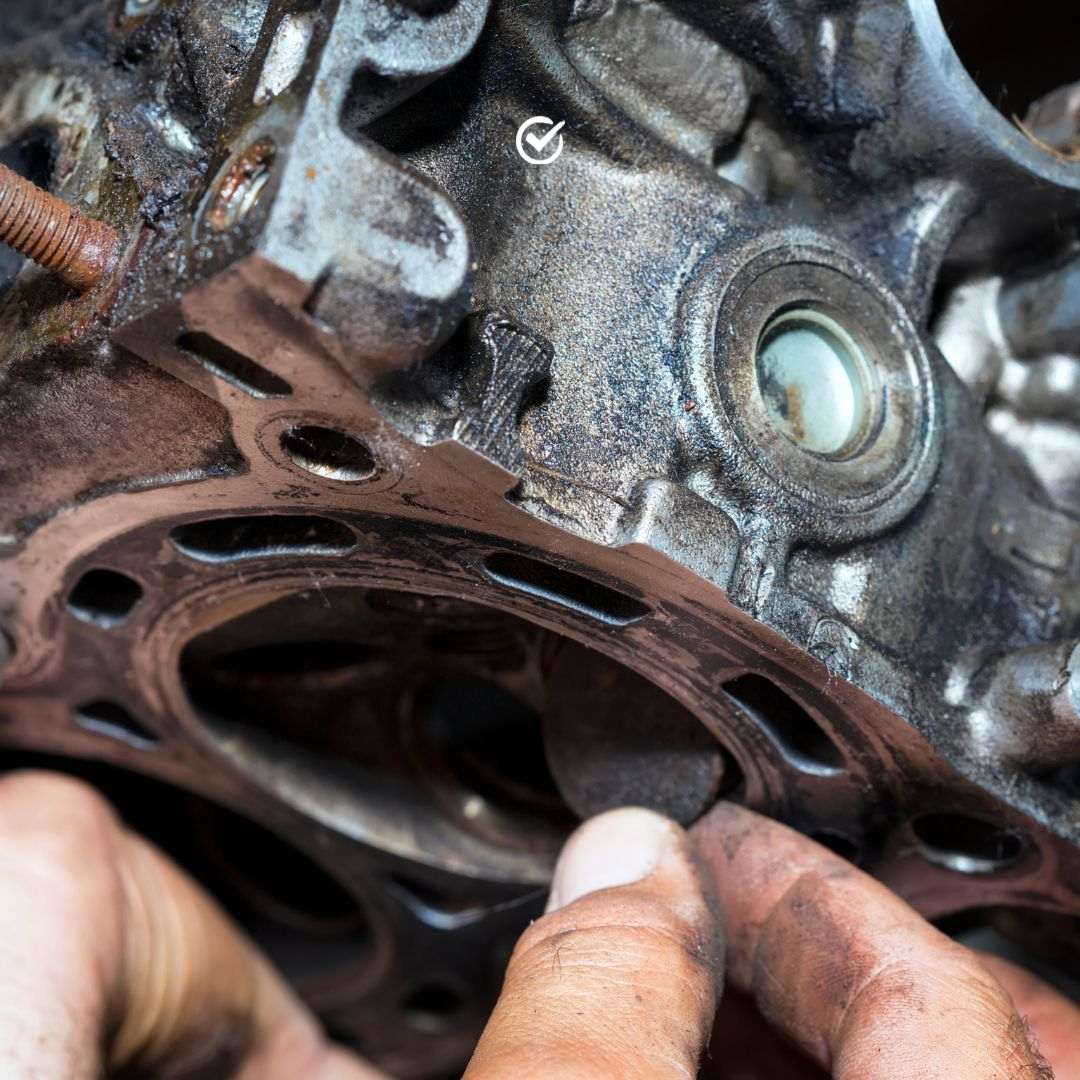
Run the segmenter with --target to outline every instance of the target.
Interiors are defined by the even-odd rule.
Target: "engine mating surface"
[[[933,919],[963,914],[1052,943],[1057,960],[1080,967],[1080,355],[1076,222],[1080,219],[1080,100],[1051,26],[1013,51],[1045,49],[995,108],[992,63],[965,52],[976,7],[989,35],[1009,7],[910,0],[494,0],[16,0],[0,29],[0,161],[120,232],[123,256],[103,284],[81,296],[6,250],[0,262],[2,361],[0,595],[9,651],[0,701],[0,735],[12,762],[73,760],[224,894],[339,1036],[402,1077],[450,1073],[469,1051],[519,929],[538,912],[557,847],[578,817],[630,802],[692,822],[720,797],[736,798],[816,836],[889,884]],[[536,115],[565,123],[563,154],[548,166],[528,165],[514,146],[520,125]]]

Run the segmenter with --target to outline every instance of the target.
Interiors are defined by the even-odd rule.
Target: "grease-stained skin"
[[[883,886],[828,851],[787,828],[732,805],[720,805],[694,828],[694,842],[713,883],[728,933],[727,972],[730,984],[753,996],[762,1017],[838,1080],[1049,1080],[1076,1080],[1080,1075],[1080,1011],[1029,976],[1022,986],[1010,968],[987,960],[944,936]],[[1040,1042],[1058,1070],[1056,1075],[1035,1048],[1017,1003],[1031,1018]]]
[[[313,1019],[215,904],[155,849],[126,830],[103,799],[89,787],[69,779],[42,773],[17,773],[0,781],[0,1010],[0,1076],[7,1080],[93,1080],[102,1076],[162,1080],[376,1080],[380,1075],[327,1044]]]
[[[1034,1050],[1026,1017],[1061,1080],[1080,1080],[1080,1010],[1022,971],[971,953],[937,932],[883,887],[800,835],[734,806],[721,806],[689,834],[650,811],[621,809],[579,828],[559,859],[548,914],[527,929],[511,958],[502,995],[466,1075],[466,1080],[658,1080],[704,1076],[719,1080],[808,1080],[826,1069],[842,1080],[1044,1080],[1055,1075]],[[128,832],[98,794],[75,781],[46,774],[24,773],[0,779],[0,1075],[7,1080],[80,1080],[106,1076],[128,1080],[387,1080],[377,1071],[329,1044],[310,1015],[210,899],[150,845]],[[722,991],[725,954],[731,985],[704,1067],[698,1072]]]

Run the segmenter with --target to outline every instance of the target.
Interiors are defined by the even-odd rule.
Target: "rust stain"
[[[785,416],[791,427],[793,435],[800,441],[805,441],[805,427],[803,405],[803,398],[800,388],[791,383],[786,389],[786,403]]]

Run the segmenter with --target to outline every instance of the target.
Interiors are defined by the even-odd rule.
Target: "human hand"
[[[695,1076],[709,1037],[720,974],[720,926],[725,927],[727,980],[738,993],[726,995],[703,1074],[718,1080],[801,1080],[828,1075],[844,1080],[1080,1080],[1080,1009],[1022,970],[962,947],[934,928],[890,891],[842,859],[790,829],[733,805],[721,804],[687,834],[644,811],[618,811],[587,823],[572,838],[557,869],[551,913],[528,929],[511,960],[503,993],[465,1079],[542,1078],[546,1080],[657,1079]]]
[[[723,806],[688,835],[645,810],[618,811],[579,829],[560,860],[549,914],[526,931],[511,961],[503,993],[467,1074],[468,1080],[693,1077],[711,1028],[722,965],[719,926],[727,920],[730,980],[755,996],[763,1014],[838,1077],[1044,1080],[1007,986],[1065,1080],[1077,1080],[1080,1011],[1021,972],[994,967],[937,933],[891,894],[843,862],[792,832],[738,808]],[[0,781],[0,959],[0,1077],[78,1080],[104,1074],[176,1080],[230,1075],[242,1080],[376,1080],[380,1073],[326,1042],[311,1016],[208,898],[150,846],[124,829],[98,795],[72,780],[22,773]],[[709,1074],[733,1080],[794,1080],[796,1064],[774,1064],[784,1046],[755,1028],[752,1067],[734,1053],[731,1041],[715,1046]]]
[[[123,827],[107,803],[89,786],[57,775],[28,772],[0,778],[0,1070],[2,1080],[92,1080],[106,1075],[127,1080],[214,1080],[377,1080],[382,1075],[327,1043],[315,1021],[262,958],[203,891],[146,842]]]

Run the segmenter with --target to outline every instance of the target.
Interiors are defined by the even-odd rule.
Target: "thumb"
[[[548,912],[525,932],[511,957],[502,993],[465,1076],[465,1080],[606,1080],[638,1077],[656,1079],[694,1076],[712,1026],[722,975],[722,936],[685,832],[677,825],[647,810],[627,809],[609,812],[583,825],[568,842],[557,865]]]

